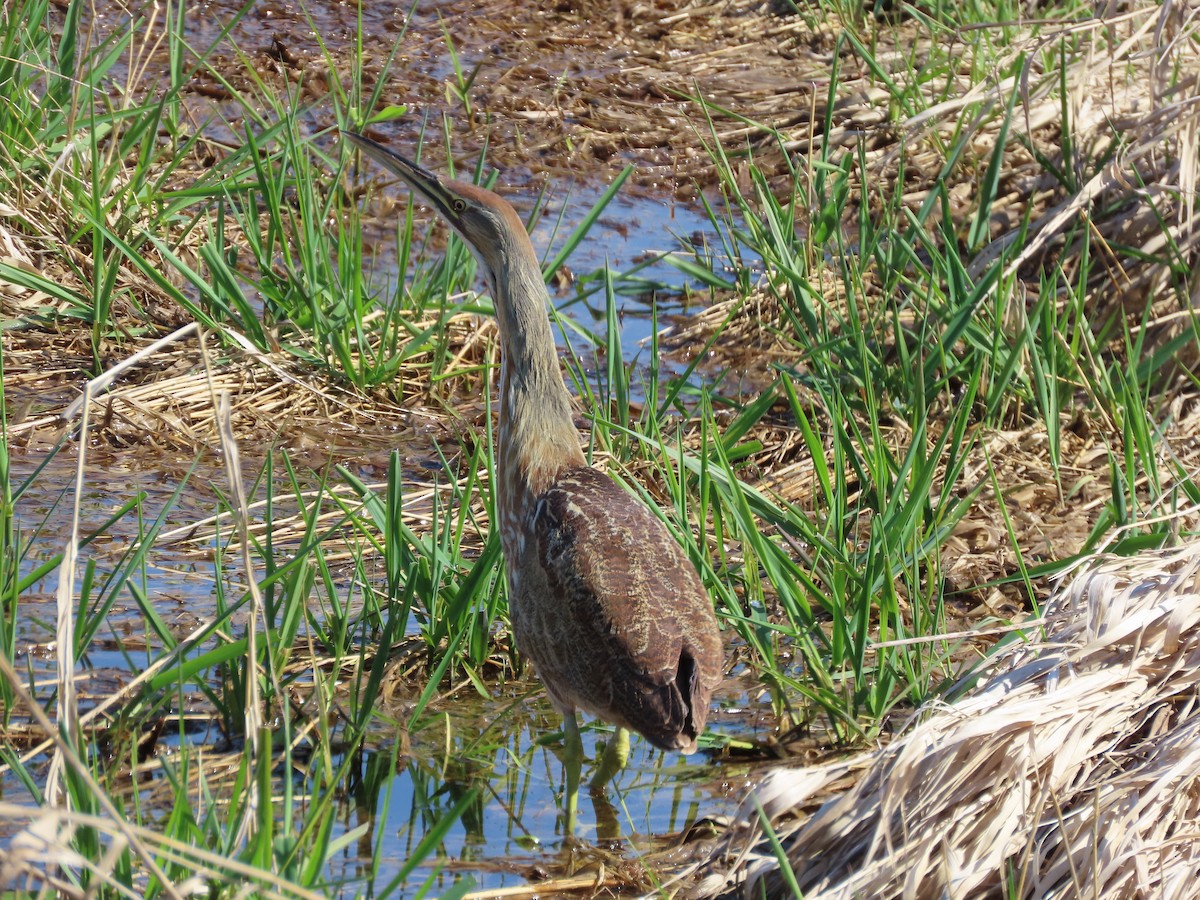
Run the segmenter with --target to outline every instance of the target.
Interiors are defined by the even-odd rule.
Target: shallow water
[[[468,691],[434,701],[414,723],[402,699],[377,706],[378,717],[347,781],[336,791],[335,833],[363,829],[328,863],[327,876],[346,895],[386,888],[425,837],[470,793],[434,852],[390,896],[413,896],[430,880],[439,893],[462,881],[490,890],[571,871],[587,871],[597,846],[611,859],[633,858],[664,843],[657,837],[682,833],[699,818],[732,814],[748,780],[744,764],[715,762],[711,751],[687,758],[661,752],[634,736],[629,767],[615,778],[602,797],[592,798],[585,787],[592,763],[611,733],[607,725],[584,722],[585,769],[574,842],[566,839],[563,816],[562,724],[536,681],[489,684],[489,699]],[[113,601],[78,667],[81,710],[85,712],[149,666],[163,652],[127,587],[114,593],[95,592]],[[180,637],[215,613],[215,578],[226,578],[228,597],[234,590],[231,572],[219,573],[190,546],[153,546],[134,582],[153,602],[156,611]],[[15,507],[18,531],[28,539],[37,533],[36,550],[23,564],[24,574],[62,548],[68,534],[76,460],[70,447],[53,460],[26,489]],[[82,532],[86,535],[111,517],[120,499],[142,490],[141,521],[153,521],[167,504],[178,473],[157,472],[151,465],[90,466],[81,507]],[[16,618],[18,670],[43,683],[55,675],[53,649],[57,577],[51,573],[23,594]],[[181,740],[219,767],[230,745],[199,691],[183,691],[192,724],[181,738],[173,714],[154,751],[169,765],[178,765]],[[732,677],[714,699],[710,734],[750,738],[763,713],[753,685]],[[95,566],[94,584],[101,586],[139,536],[138,516],[128,513],[82,551],[80,574],[90,560]],[[199,467],[184,504],[167,516],[171,524],[199,519],[225,474],[209,465]],[[170,802],[163,776],[152,772],[137,788],[148,811]],[[21,483],[40,458],[17,456],[13,468],[14,483]],[[25,793],[12,775],[0,778],[0,796],[21,800]],[[310,793],[305,777],[298,774],[297,796]],[[244,615],[229,629],[236,636],[244,629]],[[396,696],[411,696],[410,686]]]
[[[496,745],[472,728],[472,717],[460,707],[430,729],[442,741],[443,753],[402,761],[394,779],[385,773],[372,793],[369,782],[372,764],[391,765],[386,750],[364,756],[362,795],[380,804],[367,817],[372,829],[331,867],[331,877],[361,878],[378,852],[379,865],[373,883],[382,884],[404,863],[430,827],[470,790],[474,797],[446,835],[436,856],[422,865],[408,882],[415,888],[434,876],[440,892],[458,880],[469,878],[477,888],[492,889],[523,884],[542,873],[561,874],[576,865],[585,870],[589,847],[599,847],[616,857],[631,858],[674,839],[655,840],[656,836],[679,835],[701,818],[732,813],[736,806],[735,794],[747,783],[744,767],[735,776],[710,763],[703,753],[686,760],[675,754],[663,754],[635,737],[629,767],[617,776],[601,797],[581,789],[575,841],[566,840],[562,807],[563,767],[557,721],[540,691],[509,716]],[[588,760],[594,759],[609,730],[584,728],[583,737]],[[363,821],[360,816],[341,822]]]
[[[551,27],[545,14],[513,3],[440,0],[400,5],[272,0],[254,4],[212,52],[215,67],[235,73],[249,63],[267,83],[320,83],[330,63],[342,70],[362,39],[364,84],[383,83],[377,107],[402,104],[409,111],[399,119],[370,126],[370,135],[438,172],[468,178],[483,158],[483,173],[496,173],[495,190],[511,202],[526,222],[539,201],[543,202],[531,238],[541,258],[549,261],[627,164],[635,171],[566,264],[575,277],[592,276],[607,264],[615,274],[638,270],[621,288],[622,346],[626,362],[633,362],[651,335],[653,303],[661,320],[686,310],[678,298],[691,288],[690,304],[707,302],[708,292],[656,257],[697,246],[721,263],[721,238],[698,202],[695,185],[669,176],[676,164],[665,148],[629,147],[602,160],[571,150],[574,115],[564,111],[556,126],[537,116],[494,114],[457,100],[447,86],[458,83],[449,51],[452,46],[465,73],[479,67],[477,86],[489,85],[488,95],[509,81],[544,77],[551,95],[555,71],[584,70],[594,77],[622,81],[628,50],[605,41],[613,10],[606,4],[581,3],[555,9],[565,40],[539,40],[539,29]],[[240,144],[245,112],[236,102],[185,92],[183,100],[214,136]],[[231,21],[242,6],[235,0],[209,0],[186,21],[186,31],[195,48],[209,48],[221,37],[216,22]],[[604,294],[581,298],[570,284],[551,290],[554,303],[586,330],[604,332]],[[332,109],[315,86],[310,94],[301,89],[298,119],[336,157]],[[372,164],[351,178],[393,181]],[[419,212],[418,231],[433,227],[433,214]],[[401,49],[387,70],[383,66],[397,40]],[[708,199],[723,216],[725,203],[716,194]],[[394,183],[386,191],[400,198],[409,191]],[[675,371],[671,360],[662,360],[665,375]],[[384,242],[382,264],[394,260]],[[509,55],[536,50],[537,59]],[[276,62],[283,46],[290,64]]]

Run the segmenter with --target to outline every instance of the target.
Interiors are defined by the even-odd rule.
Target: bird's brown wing
[[[723,671],[723,651],[713,609],[693,566],[663,524],[638,500],[595,469],[580,467],[565,472],[539,499],[534,517],[539,557],[547,581],[543,632],[562,636],[548,659],[535,661],[548,687],[553,679],[568,702],[619,725],[635,729],[662,748],[692,750],[707,717],[709,698]]]

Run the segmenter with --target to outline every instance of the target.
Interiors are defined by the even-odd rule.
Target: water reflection
[[[346,786],[344,809],[338,817],[347,831],[360,826],[363,830],[331,866],[330,877],[349,888],[354,881],[369,894],[392,883],[415,860],[421,860],[405,878],[413,895],[427,882],[439,893],[467,878],[477,887],[490,890],[520,884],[550,872],[569,873],[592,864],[593,848],[628,859],[656,845],[654,835],[681,834],[700,817],[731,812],[734,805],[716,786],[728,775],[701,753],[687,759],[660,751],[635,736],[629,765],[601,795],[582,791],[576,836],[564,834],[562,736],[547,700],[537,695],[506,709],[493,700],[464,704],[431,718],[412,740],[411,756],[398,753],[398,742],[365,751]],[[611,732],[602,726],[582,731],[588,760],[596,760]]]
[[[293,768],[277,767],[271,792],[294,797],[304,810],[277,809],[280,827],[331,828],[336,849],[323,868],[333,894],[415,896],[427,882],[440,895],[467,881],[489,890],[636,857],[661,844],[658,836],[682,832],[699,817],[731,812],[743,787],[731,768],[699,754],[687,759],[660,751],[635,736],[628,766],[596,797],[583,790],[575,836],[565,834],[562,724],[539,686],[528,680],[487,684],[486,699],[467,689],[435,700],[412,722],[419,685],[396,691],[396,701],[376,707],[370,736],[340,782],[318,764],[327,749],[334,770],[341,761],[336,747],[313,747],[311,770],[302,747],[292,754]],[[215,469],[199,469],[182,501],[168,508],[176,480],[155,478],[155,468],[144,460],[141,468],[99,467],[89,473],[89,490],[81,510],[86,534],[111,520],[115,498],[135,490],[141,498],[133,511],[104,527],[111,541],[88,544],[83,565],[91,565],[96,595],[112,603],[85,616],[95,633],[80,649],[84,710],[113,694],[166,653],[142,611],[151,604],[166,628],[190,632],[198,618],[213,616],[237,574],[175,546],[155,545],[131,577],[104,587],[121,567],[122,554],[146,533],[144,523],[166,514],[168,524],[195,522],[218,475]],[[220,822],[235,791],[242,757],[236,715],[242,688],[185,682],[161,697],[156,713],[127,724],[118,710],[101,731],[94,751],[110,760],[121,784],[150,820],[171,814],[179,782]],[[22,562],[21,574],[60,549],[69,531],[70,504],[62,501],[62,485],[73,481],[74,461],[67,452],[43,469],[21,496],[15,520],[20,535],[39,540]],[[22,652],[14,654],[29,683],[46,683],[54,674],[53,637],[55,575],[52,570],[25,590],[12,616],[10,637]],[[612,730],[589,723],[582,732],[587,759],[594,764]],[[712,728],[742,734],[750,728],[744,714],[715,710],[709,721]],[[0,796],[25,799],[27,792],[12,773],[0,778]],[[20,459],[13,467],[14,479],[24,480],[38,460]],[[290,685],[302,695],[315,685],[299,677]],[[44,758],[31,763],[37,777],[44,775]],[[213,708],[215,694],[227,699],[222,712]],[[230,629],[235,637],[245,626],[244,615]],[[736,688],[718,694],[733,704]]]

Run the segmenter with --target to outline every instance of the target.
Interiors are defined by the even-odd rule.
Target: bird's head
[[[523,223],[509,203],[493,192],[480,187],[437,175],[360,134],[342,131],[344,138],[399,177],[432,206],[463,240],[479,262],[489,283],[495,284],[494,273],[509,271],[517,261],[536,260]]]

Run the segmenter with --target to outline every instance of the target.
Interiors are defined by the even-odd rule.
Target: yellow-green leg
[[[567,837],[573,836],[575,831],[579,787],[583,757],[583,749],[576,714],[572,712],[564,717],[564,763],[566,778],[565,812],[566,816],[565,833]]]
[[[630,738],[628,730],[618,727],[605,748],[601,761],[591,781],[590,786],[593,791],[601,791],[614,776],[626,766],[630,752]]]

